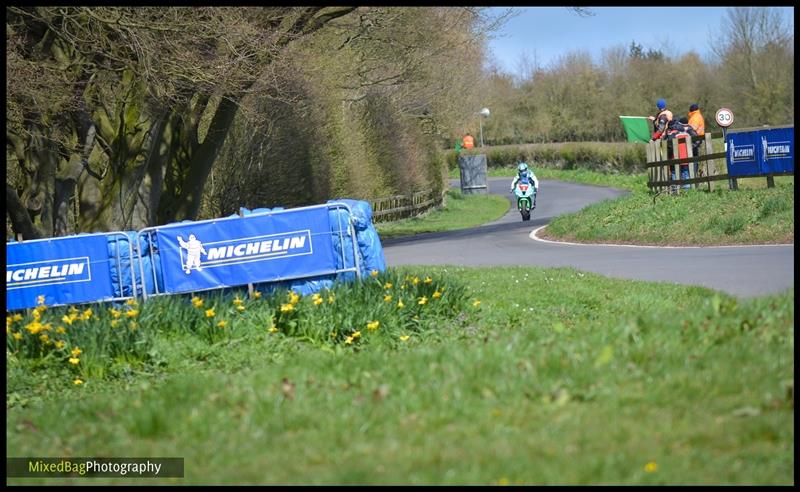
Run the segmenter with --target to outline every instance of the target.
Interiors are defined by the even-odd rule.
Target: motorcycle
[[[523,222],[531,219],[531,213],[535,200],[536,190],[532,182],[524,182],[523,180],[519,180],[516,184],[514,189],[514,193],[517,198],[517,207],[521,214]]]

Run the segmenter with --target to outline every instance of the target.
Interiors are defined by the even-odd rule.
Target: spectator
[[[680,120],[674,119],[671,121],[665,134],[667,140],[672,140],[682,134],[686,134],[693,138],[697,136],[697,134],[692,126],[683,122],[689,120],[686,118],[681,118]],[[689,168],[689,164],[680,164],[680,179],[690,179]],[[671,179],[675,180],[676,179],[673,166],[670,166],[670,171]],[[681,187],[685,189],[690,188],[690,185],[686,184]],[[697,163],[694,163],[695,167],[695,176],[697,176]],[[672,142],[668,142],[668,148],[672,149]]]
[[[652,140],[657,140],[665,138],[669,125],[673,118],[672,112],[666,108],[666,101],[660,98],[657,102],[657,106],[659,113],[655,116],[650,116],[647,118],[653,121],[653,129]],[[672,160],[672,152],[668,145],[668,158]]]
[[[468,150],[474,148],[474,139],[471,135],[471,134],[467,133],[463,138],[463,140],[462,144],[463,148]]]
[[[698,137],[704,137],[705,133],[704,122],[704,118],[700,112],[697,103],[690,105],[688,116],[688,123],[695,131]],[[693,140],[693,155],[699,156],[702,140],[701,139]],[[694,162],[696,174],[698,170],[699,164]]]

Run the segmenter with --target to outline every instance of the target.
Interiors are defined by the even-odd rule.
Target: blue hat
[[[699,109],[699,108],[697,104],[692,104],[689,109],[689,111],[695,111]]]
[[[666,108],[666,101],[663,99],[659,99],[657,102],[657,107],[662,110]]]

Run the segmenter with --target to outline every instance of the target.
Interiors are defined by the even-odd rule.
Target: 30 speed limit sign
[[[734,120],[734,116],[732,110],[725,108],[721,108],[716,112],[715,119],[717,124],[721,127],[728,127],[732,125]]]

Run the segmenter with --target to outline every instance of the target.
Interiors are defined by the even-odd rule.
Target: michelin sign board
[[[327,207],[294,210],[288,210],[279,214],[268,214],[190,223],[156,229],[156,238],[160,255],[165,293],[178,293],[272,281],[288,278],[308,277],[335,273],[336,267]]]
[[[793,143],[793,127],[787,128],[772,128],[734,133],[730,131],[727,136],[727,156],[728,174],[733,177],[741,177],[794,172]]]
[[[36,307],[38,296],[44,296],[44,303],[48,305],[73,304],[88,302],[110,300],[114,298],[109,267],[108,240],[105,235],[86,235],[74,237],[7,243],[7,284],[7,309],[12,310]]]

